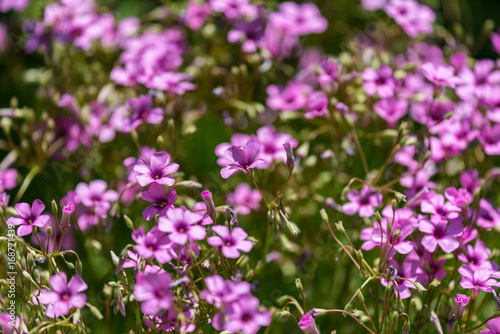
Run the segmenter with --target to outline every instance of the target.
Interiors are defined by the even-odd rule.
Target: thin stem
[[[342,313],[347,315],[354,319],[359,324],[364,327],[367,331],[373,334],[375,334],[375,332],[371,330],[365,325],[359,321],[360,320],[350,313],[344,310],[341,310],[334,309],[330,310],[323,311],[326,313]]]
[[[19,201],[24,194],[33,179],[41,170],[39,166],[37,165],[32,168],[24,180],[14,200],[14,203],[20,202]]]
[[[328,221],[324,220],[326,221],[324,221],[328,228],[330,232],[330,233],[335,240],[341,247],[344,251],[349,257],[355,265],[357,269],[361,271],[361,267],[360,269],[359,265],[347,250],[345,247],[339,240],[335,235],[332,230]]]
[[[354,129],[355,128],[351,128],[351,132],[357,148],[359,152],[363,167],[366,176],[367,174],[368,176],[369,170],[366,158],[363,150],[359,141],[359,139]]]

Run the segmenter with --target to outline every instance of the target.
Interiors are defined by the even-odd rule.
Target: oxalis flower
[[[39,301],[47,307],[46,312],[47,316],[53,318],[68,314],[72,307],[81,308],[86,304],[86,295],[81,291],[85,291],[88,288],[87,284],[83,281],[79,275],[74,275],[68,283],[66,274],[62,271],[60,274],[52,276],[49,280],[52,290],[46,291],[41,291],[38,297]],[[34,302],[37,303],[37,302],[34,296]]]
[[[41,215],[41,214],[45,208],[45,206],[41,200],[37,199],[33,202],[32,207],[27,203],[19,203],[14,206],[16,210],[19,214],[8,219],[7,222],[9,224],[16,225],[20,225],[17,231],[18,236],[22,237],[31,233],[34,226],[40,227],[44,227],[49,220],[49,215]]]
[[[170,290],[170,284],[172,280],[171,276],[167,273],[152,273],[146,274],[142,273],[137,276],[137,280],[134,289],[134,295],[136,300],[142,302],[141,308],[142,312],[148,315],[156,315],[161,310],[168,310],[172,304],[172,298]]]
[[[160,217],[166,215],[167,210],[171,208],[176,201],[178,197],[176,191],[173,189],[169,189],[166,193],[164,186],[160,185],[156,183],[152,183],[148,189],[140,195],[142,199],[152,203],[154,205],[149,206],[144,210],[142,214],[144,218],[149,221],[152,218],[158,213]]]
[[[149,163],[140,158],[134,167],[134,171],[137,173],[136,178],[138,183],[142,186],[146,186],[152,183],[156,183],[162,185],[172,186],[175,182],[175,179],[168,175],[176,172],[179,168],[178,163],[171,163],[171,158],[169,154],[165,152],[157,152],[152,155]]]
[[[160,217],[158,223],[158,227],[160,231],[169,233],[169,237],[172,242],[179,245],[185,245],[188,239],[195,240],[203,240],[206,236],[206,229],[198,224],[203,220],[203,215],[192,212],[184,208],[173,208],[167,212],[166,217]]]
[[[500,334],[500,317],[498,317],[493,319],[492,319],[487,322],[487,329],[482,330],[481,333],[482,334]]]
[[[220,236],[212,236],[207,239],[208,243],[213,246],[221,247],[223,255],[228,258],[238,258],[240,255],[239,251],[248,252],[253,248],[253,243],[245,238],[249,236],[242,228],[238,227],[233,228],[230,232],[228,227],[223,225],[217,225],[212,227],[212,230]]]
[[[229,160],[233,162],[222,168],[221,172],[221,176],[225,179],[229,178],[237,172],[242,171],[245,173],[250,173],[251,169],[256,167],[261,164],[266,163],[261,159],[256,159],[257,154],[259,153],[260,145],[258,142],[250,141],[246,143],[245,147],[238,146],[234,146],[234,145],[227,149],[224,153]]]

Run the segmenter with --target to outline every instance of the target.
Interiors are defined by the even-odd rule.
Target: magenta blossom
[[[210,236],[207,240],[210,245],[222,248],[222,252],[225,257],[230,258],[238,258],[240,255],[240,251],[249,252],[253,247],[253,242],[245,239],[247,239],[248,235],[242,228],[238,227],[233,228],[231,232],[228,227],[223,225],[217,225],[212,227],[213,231],[219,235],[217,236]]]
[[[0,193],[6,191],[4,190],[9,190],[14,188],[15,187],[17,183],[16,179],[18,174],[16,170],[15,169],[11,169],[1,170],[0,168]]]
[[[181,207],[182,208],[173,208],[167,211],[166,217],[159,217],[158,226],[160,231],[169,233],[169,237],[172,242],[179,245],[185,245],[189,239],[192,240],[203,240],[206,236],[206,229],[198,224],[203,220],[203,215],[198,214]]]
[[[461,208],[453,204],[449,201],[445,202],[445,197],[440,194],[433,194],[424,200],[420,204],[422,213],[427,213],[431,214],[431,217],[435,219],[441,219],[445,220],[452,219],[456,219],[460,217]]]
[[[7,224],[11,224],[16,226],[20,225],[17,231],[18,236],[22,237],[31,233],[34,226],[39,227],[44,227],[50,219],[49,215],[41,215],[41,214],[45,208],[45,206],[41,200],[37,199],[33,202],[31,208],[28,203],[18,203],[14,206],[16,210],[19,214],[12,217],[7,220]]]
[[[203,25],[205,21],[210,15],[210,9],[208,4],[200,4],[195,1],[190,1],[187,6],[186,13],[184,19],[185,24],[189,26],[192,30],[196,30],[200,29]]]
[[[311,313],[312,312],[307,312],[301,317],[299,322],[298,324],[300,329],[306,333],[311,334],[320,334],[316,325],[315,320]]]
[[[448,221],[437,216],[431,217],[431,222],[425,219],[420,221],[419,226],[419,230],[427,235],[422,238],[422,245],[430,252],[434,252],[438,244],[445,253],[450,253],[457,249],[460,245],[460,243],[456,237],[462,233],[462,225],[460,221],[456,221],[448,224]]]
[[[256,138],[259,144],[259,153],[257,157],[265,161],[265,164],[261,165],[261,167],[268,166],[275,160],[281,160],[282,162],[286,162],[286,152],[283,148],[283,144],[289,141],[291,148],[296,148],[298,144],[296,140],[289,134],[276,132],[275,127],[268,125],[262,127],[257,130],[256,134]]]
[[[455,317],[459,319],[463,317],[463,315],[465,308],[471,299],[472,298],[462,294],[457,294],[457,295],[454,301],[455,301]]]
[[[88,288],[87,284],[77,275],[73,276],[68,284],[67,279],[66,273],[62,272],[59,274],[52,276],[49,280],[52,290],[42,290],[38,298],[42,304],[46,305],[46,312],[47,316],[53,318],[68,314],[72,307],[81,308],[85,305],[87,299],[85,293],[80,293]]]
[[[269,21],[272,26],[291,35],[305,35],[315,33],[321,33],[327,29],[328,22],[321,14],[315,4],[311,3],[296,4],[296,3],[287,1],[280,4],[278,12],[271,13],[269,16]]]
[[[146,235],[142,226],[138,229],[132,233],[132,239],[137,243],[134,248],[138,255],[146,259],[151,259],[155,258],[159,263],[165,263],[170,262],[172,258],[168,252],[171,246],[170,239],[164,235],[164,233],[159,230],[157,226],[153,227]]]
[[[251,169],[256,167],[261,164],[266,163],[261,159],[256,159],[259,152],[260,147],[259,143],[254,141],[250,141],[246,143],[245,147],[237,146],[232,146],[225,151],[225,155],[229,160],[233,162],[222,168],[221,172],[221,176],[225,179],[229,178],[237,172],[242,171],[245,173],[250,173]]]
[[[160,108],[153,108],[153,97],[149,95],[142,95],[137,98],[132,98],[127,100],[127,105],[131,112],[129,119],[130,124],[131,128],[135,129],[144,122],[151,124],[158,124],[162,122],[164,117],[164,110]]]
[[[487,329],[483,329],[481,332],[481,334],[500,334],[500,317],[498,317],[493,319],[492,319],[487,322]]]
[[[149,206],[144,210],[142,214],[144,218],[149,221],[152,218],[157,214],[161,217],[166,215],[167,210],[171,208],[178,198],[175,189],[169,189],[166,193],[164,186],[156,183],[152,183],[147,190],[141,194],[141,198],[149,202],[153,203],[153,205]]]
[[[387,231],[389,218],[383,217],[381,224],[382,230],[377,222],[374,227],[368,227],[362,230],[360,238],[365,241],[361,248],[364,250],[370,250],[376,247],[388,247],[384,250],[388,253],[389,259],[392,259],[396,252],[400,254],[408,254],[414,247],[413,242],[404,240],[413,232],[413,225],[408,223],[398,226],[395,223],[391,231]],[[394,234],[397,229],[399,234],[395,239]]]
[[[465,245],[464,250],[465,254],[459,254],[458,257],[459,260],[469,265],[471,269],[475,270],[484,269],[498,270],[498,265],[488,260],[491,253],[491,250],[486,247],[483,241],[477,239],[475,246],[473,247],[470,245]]]
[[[220,308],[224,305],[228,305],[238,299],[242,296],[250,294],[251,285],[247,282],[236,282],[228,280],[224,280],[221,276],[217,275],[209,276],[205,280],[207,286],[207,290],[203,290],[200,295],[200,297],[204,298],[209,304],[213,304],[215,307]]]
[[[174,173],[179,169],[179,164],[171,162],[171,158],[169,154],[165,152],[157,152],[152,155],[149,163],[142,159],[138,160],[134,167],[134,171],[137,173],[136,178],[138,183],[143,187],[154,182],[163,185],[171,186],[175,183],[175,179],[171,176],[168,175]]]
[[[235,189],[234,193],[229,193],[227,196],[227,201],[229,205],[235,206],[235,212],[244,215],[248,215],[251,211],[259,208],[259,202],[261,201],[262,197],[258,190],[252,190],[250,186],[246,183],[242,183]]]
[[[224,327],[224,329],[232,333],[236,333],[240,331],[244,334],[253,334],[257,333],[260,327],[269,325],[271,321],[271,313],[267,310],[259,310],[259,300],[255,297],[247,294],[231,304],[231,307],[229,312],[229,318]]]
[[[308,95],[311,93],[312,89],[310,86],[300,82],[292,81],[284,88],[273,85],[268,86],[266,90],[268,97],[266,101],[268,107],[275,110],[290,111],[295,111],[305,107],[308,101]]]
[[[456,85],[462,81],[454,75],[455,69],[450,66],[446,66],[436,65],[430,62],[425,62],[420,68],[422,73],[428,80],[434,84],[437,89],[441,89],[443,87],[448,87],[455,88]]]
[[[97,225],[99,221],[99,218],[105,218],[111,207],[110,202],[118,200],[118,193],[113,190],[107,190],[107,183],[102,180],[93,180],[88,185],[82,182],[78,184],[75,190],[76,198],[85,208],[84,212],[79,216],[78,223],[81,229],[85,229],[91,225]]]
[[[352,190],[346,195],[350,202],[343,205],[342,209],[344,213],[349,215],[353,215],[359,212],[359,217],[371,217],[374,213],[374,207],[379,206],[382,202],[383,195],[373,190],[368,186],[364,185],[360,192],[355,189]]]
[[[170,286],[172,279],[168,273],[151,273],[147,274],[141,273],[137,275],[137,279],[134,288],[134,295],[136,300],[142,302],[141,309],[143,313],[153,316],[162,310],[168,310],[172,304],[172,298],[170,290]]]
[[[379,101],[374,104],[374,109],[377,114],[386,121],[389,127],[393,128],[402,117],[407,113],[408,105],[408,101],[403,99],[385,99],[380,101]]]
[[[418,263],[414,261],[404,261],[401,268],[395,259],[389,262],[391,270],[391,279],[390,281],[393,286],[394,291],[397,296],[402,299],[410,298],[411,294],[410,289],[416,289],[415,285],[411,282],[409,280],[420,283],[417,273],[420,269]],[[386,278],[382,278],[380,281],[383,286],[387,286],[388,283]],[[401,279],[405,277],[405,280]]]
[[[470,266],[464,265],[457,270],[463,276],[459,284],[465,289],[472,289],[472,295],[475,296],[479,293],[479,289],[486,292],[491,292],[493,287],[499,286],[499,284],[494,278],[499,278],[498,273],[490,269],[473,270]]]
[[[364,70],[361,76],[364,81],[363,83],[363,87],[368,95],[371,96],[375,95],[376,93],[382,98],[390,98],[394,96],[394,91],[396,86],[396,82],[393,76],[392,69],[386,65],[382,65],[378,71],[374,69],[369,67]]]

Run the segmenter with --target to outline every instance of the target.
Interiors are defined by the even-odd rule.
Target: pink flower
[[[343,212],[348,215],[353,215],[359,212],[359,217],[371,217],[374,213],[374,207],[379,206],[382,202],[382,195],[376,191],[372,190],[370,187],[365,185],[361,190],[361,192],[355,189],[352,190],[346,195],[350,202],[343,205],[342,208]]]
[[[268,86],[266,90],[268,97],[266,101],[268,107],[275,110],[288,111],[295,111],[305,107],[307,101],[307,97],[313,89],[310,86],[300,82],[292,81],[284,88],[273,85]]]
[[[206,20],[210,15],[210,7],[206,4],[200,4],[195,1],[190,1],[188,5],[186,10],[186,14],[184,18],[184,22],[193,30],[197,30],[201,28]]]
[[[320,333],[316,325],[314,317],[312,316],[310,312],[306,312],[301,318],[298,324],[300,329],[306,333],[311,334],[318,334]]]
[[[378,71],[370,67],[365,69],[361,75],[364,81],[363,83],[363,87],[368,95],[371,96],[375,95],[376,93],[382,98],[389,98],[393,97],[396,84],[393,74],[392,69],[386,65],[382,65]]]
[[[401,99],[386,99],[379,101],[374,104],[374,109],[377,114],[387,122],[389,127],[393,128],[399,120],[401,118],[407,113],[408,105],[408,101]]]
[[[297,3],[287,1],[280,4],[278,12],[271,13],[269,16],[269,21],[274,27],[291,35],[305,35],[315,33],[321,33],[325,31],[328,25],[328,21],[323,17],[317,7],[313,3],[295,4]]]
[[[225,151],[225,156],[233,162],[222,168],[221,172],[221,176],[225,179],[229,178],[237,172],[242,171],[245,173],[250,173],[251,169],[265,163],[263,159],[256,159],[257,155],[259,152],[260,147],[259,143],[254,141],[250,141],[246,143],[245,148],[238,146],[232,146]]]
[[[81,308],[85,305],[87,299],[85,293],[80,293],[88,288],[87,284],[77,275],[73,276],[68,284],[67,279],[66,273],[62,272],[59,274],[52,276],[49,280],[52,290],[44,290],[40,292],[40,296],[38,298],[42,304],[47,305],[46,313],[48,317],[54,318],[63,315],[67,315],[72,307]],[[33,297],[35,304],[36,302],[35,296]]]
[[[464,265],[459,268],[458,272],[462,275],[462,280],[461,278],[460,285],[465,289],[472,289],[472,295],[475,296],[479,293],[479,289],[486,292],[492,292],[492,287],[496,287],[500,284],[492,277],[500,278],[494,271],[490,269],[473,270],[470,266]]]
[[[435,14],[432,9],[427,6],[419,4],[416,0],[391,0],[385,8],[387,14],[393,18],[405,31],[410,37],[415,37],[422,33],[427,34],[433,31],[432,23],[435,21]]]
[[[134,171],[137,173],[136,178],[138,183],[142,186],[146,186],[154,182],[161,185],[171,186],[175,183],[175,179],[168,175],[176,172],[179,168],[179,164],[170,162],[171,156],[165,152],[157,152],[152,155],[149,163],[142,159],[138,160],[134,167]]]
[[[213,246],[222,248],[222,252],[225,257],[230,258],[238,258],[240,255],[239,251],[248,252],[253,248],[253,242],[245,239],[249,236],[242,228],[238,227],[233,228],[230,232],[228,227],[223,225],[217,225],[212,227],[213,231],[219,235],[207,238],[208,243]]]
[[[155,316],[160,310],[168,310],[172,304],[172,298],[170,290],[170,286],[172,279],[168,273],[163,272],[161,273],[150,273],[146,274],[142,273],[138,274],[135,286],[134,287],[134,295],[136,300],[142,302],[141,309],[142,312],[148,315]]]
[[[158,124],[162,122],[164,117],[164,110],[161,108],[153,108],[153,97],[149,95],[142,95],[137,98],[128,99],[126,103],[131,113],[129,117],[129,122],[132,129],[134,129],[144,122],[151,124]]]
[[[431,222],[422,219],[419,224],[419,230],[422,232],[427,234],[422,239],[422,245],[430,252],[434,252],[438,244],[445,253],[450,253],[457,249],[460,245],[460,242],[455,237],[462,233],[462,225],[460,221],[455,221],[448,225],[448,221],[436,216],[431,218]]]
[[[21,226],[17,229],[17,234],[21,237],[30,234],[32,231],[34,226],[40,227],[44,227],[50,219],[49,215],[41,215],[41,214],[45,208],[45,206],[41,200],[37,199],[33,202],[31,208],[28,203],[18,203],[14,206],[16,210],[19,214],[12,217],[7,220],[7,224],[11,224],[16,226],[19,225]]]
[[[142,214],[144,218],[149,221],[152,218],[157,214],[161,217],[166,215],[167,210],[169,210],[176,201],[178,197],[176,191],[173,189],[169,189],[166,193],[164,186],[156,183],[152,183],[147,190],[142,193],[141,196],[142,199],[147,201],[153,203],[153,205],[149,206],[144,210]]]
[[[462,81],[454,75],[455,71],[454,67],[448,66],[443,66],[434,64],[430,62],[426,62],[421,65],[420,69],[423,75],[439,89],[445,86],[455,88],[456,84]]]
[[[14,169],[7,169],[5,170],[0,170],[0,193],[6,191],[4,190],[9,190],[14,188],[15,187],[17,183],[16,179],[18,174],[16,170]]]
[[[458,206],[453,205],[450,201],[445,202],[445,197],[440,194],[433,194],[427,199],[422,201],[420,206],[423,213],[430,213],[434,219],[442,219],[446,220],[459,218],[461,210]]]
[[[250,186],[246,183],[242,183],[235,189],[234,193],[229,193],[227,196],[227,201],[229,205],[235,206],[235,210],[238,214],[245,215],[249,214],[253,208],[254,211],[259,208],[259,203],[262,197],[257,189],[252,190]]]
[[[481,332],[481,334],[500,334],[500,317],[498,317],[493,319],[492,319],[487,322],[487,329],[483,329]]]
[[[160,231],[168,233],[171,241],[179,245],[185,245],[188,240],[203,240],[206,236],[206,229],[198,224],[203,220],[203,216],[181,207],[182,208],[173,208],[167,211],[166,217],[160,217],[158,223],[158,227]]]
[[[168,252],[171,246],[171,242],[169,238],[164,235],[164,233],[159,230],[157,226],[153,227],[146,235],[142,226],[138,229],[132,233],[132,239],[137,243],[134,248],[138,255],[146,259],[151,259],[155,258],[159,263],[165,263],[170,262],[172,258]]]
[[[259,299],[250,295],[245,295],[231,304],[229,319],[225,324],[224,329],[231,333],[236,333],[240,331],[244,334],[256,334],[262,326],[268,326],[271,321],[271,313],[267,310],[259,310]]]
[[[463,314],[466,306],[469,302],[471,298],[465,295],[461,294],[457,294],[457,295],[454,301],[455,301],[455,317],[459,319],[463,317]]]
[[[484,242],[480,240],[477,240],[475,246],[473,247],[470,245],[465,245],[464,250],[465,254],[459,254],[458,259],[463,262],[464,262],[470,266],[470,268],[474,270],[485,269],[498,270],[498,265],[488,260],[491,253],[490,249],[486,248]]]

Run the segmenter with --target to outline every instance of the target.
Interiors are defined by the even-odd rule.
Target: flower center
[[[65,293],[65,295],[64,293],[61,297],[61,299],[65,301],[69,300],[69,295]]]

